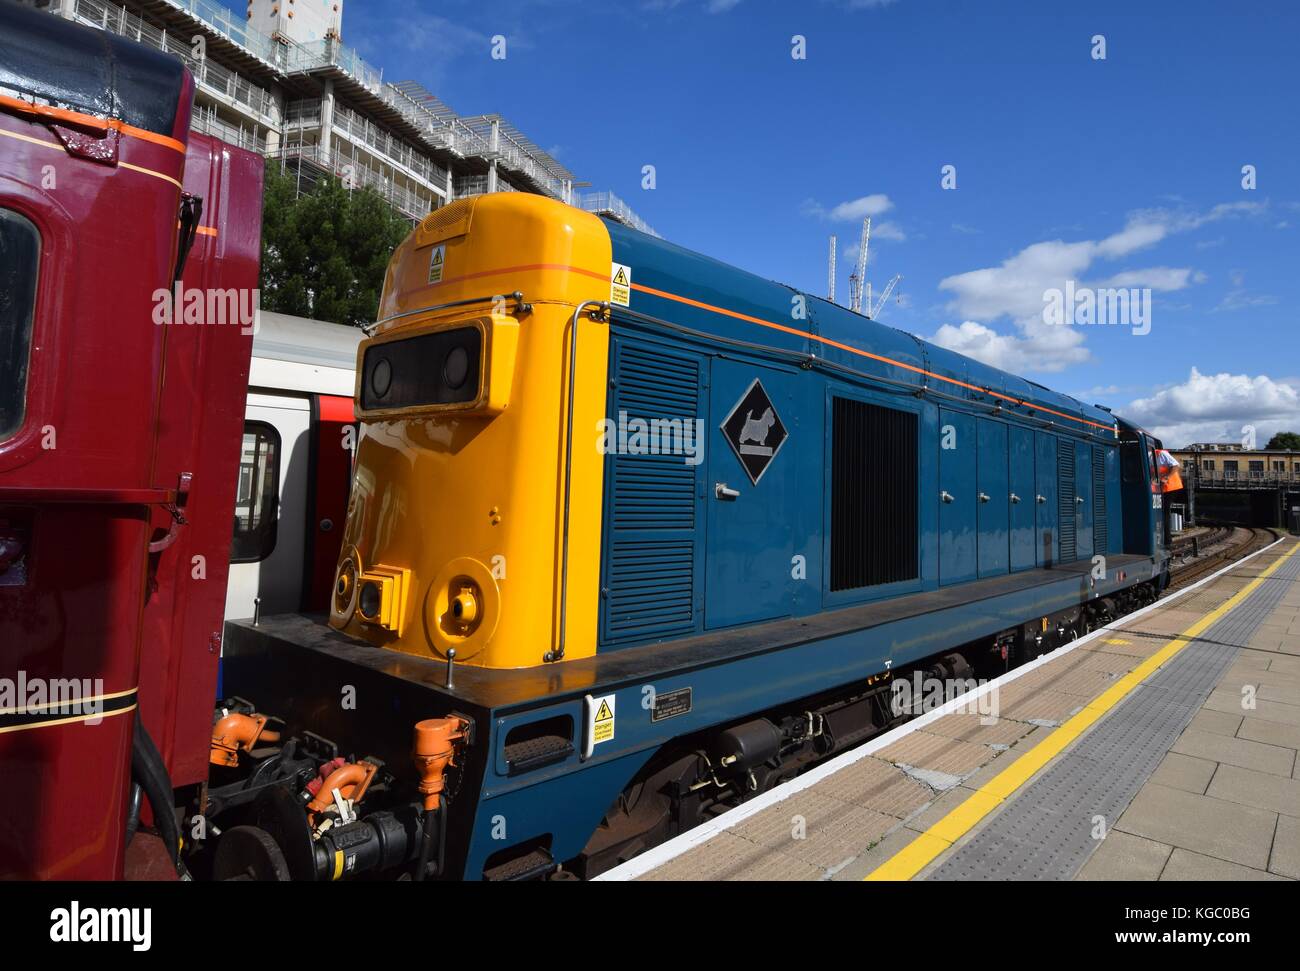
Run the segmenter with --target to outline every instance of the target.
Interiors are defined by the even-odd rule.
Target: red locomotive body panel
[[[0,878],[104,878],[121,877],[151,517],[174,496],[176,483],[155,478],[165,330],[152,323],[155,290],[171,285],[193,80],[176,59],[34,11],[5,4],[0,61],[7,90],[0,101],[0,213],[39,245],[29,341],[17,339],[14,321],[6,331],[19,349],[0,378],[20,404],[15,430],[0,429],[0,536],[8,551],[0,558],[0,771],[9,803],[0,820]]]
[[[259,272],[263,160],[257,155],[199,133],[190,137],[184,182],[185,190],[203,200],[202,219],[182,275],[183,290],[224,294],[225,322],[208,320],[202,325],[174,324],[166,327],[166,352],[155,481],[174,483],[183,472],[193,474],[183,527],[173,547],[153,558],[153,580],[144,615],[144,664],[140,682],[140,715],[158,747],[176,788],[206,781],[217,681],[238,466],[252,344],[252,320],[242,317],[256,307]],[[154,526],[165,530],[168,524],[159,518]]]

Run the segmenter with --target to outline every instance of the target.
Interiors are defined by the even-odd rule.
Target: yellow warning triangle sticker
[[[595,721],[602,721],[612,719],[613,715],[606,700],[602,700],[601,704],[596,714]]]
[[[624,268],[620,266],[613,280],[613,284],[626,286],[628,282],[625,273]]]
[[[438,247],[433,254],[431,262],[434,264],[439,264],[443,262],[443,251]]]

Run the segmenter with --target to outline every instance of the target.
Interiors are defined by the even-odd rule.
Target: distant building
[[[491,191],[522,191],[545,195],[594,212],[608,214],[642,231],[654,231],[613,192],[579,192],[586,184],[499,114],[460,116],[414,80],[392,84],[342,42],[343,0],[249,0],[243,19],[215,0],[27,0],[37,8],[131,38],[181,57],[198,81],[191,127],[276,160],[305,187],[329,172],[351,186],[371,186],[398,211],[413,221],[457,198]]]
[[[1266,487],[1300,483],[1300,451],[1258,449],[1252,451],[1237,443],[1195,443],[1183,449],[1169,450],[1185,469],[1184,479],[1192,475],[1200,486],[1245,487]]]

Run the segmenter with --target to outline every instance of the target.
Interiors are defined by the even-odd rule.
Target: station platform
[[[598,877],[607,880],[1300,880],[1300,541],[1289,537],[1221,571],[840,756]]]

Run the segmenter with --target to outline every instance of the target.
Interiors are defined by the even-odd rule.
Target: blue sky
[[[870,278],[877,291],[896,272],[905,276],[881,320],[1137,418],[1172,441],[1240,438],[1241,426],[1300,429],[1300,149],[1295,102],[1300,85],[1300,11],[1286,2],[946,2],[942,0],[650,0],[624,3],[559,0],[353,0],[344,10],[343,37],[391,80],[415,77],[460,113],[501,112],[595,188],[613,188],[668,239],[812,292],[825,292],[827,236],[840,237],[840,302],[863,214],[873,214]],[[1077,285],[1150,288],[1150,333],[1128,326],[1049,326],[1042,321],[1043,290]],[[495,34],[508,38],[505,61],[489,56]],[[956,190],[941,189],[943,165],[956,166]],[[656,188],[642,190],[642,166],[655,165]],[[806,59],[790,57],[795,34],[806,37]],[[1255,165],[1256,189],[1243,189],[1242,166]],[[1105,36],[1105,60],[1092,57],[1097,34]]]

